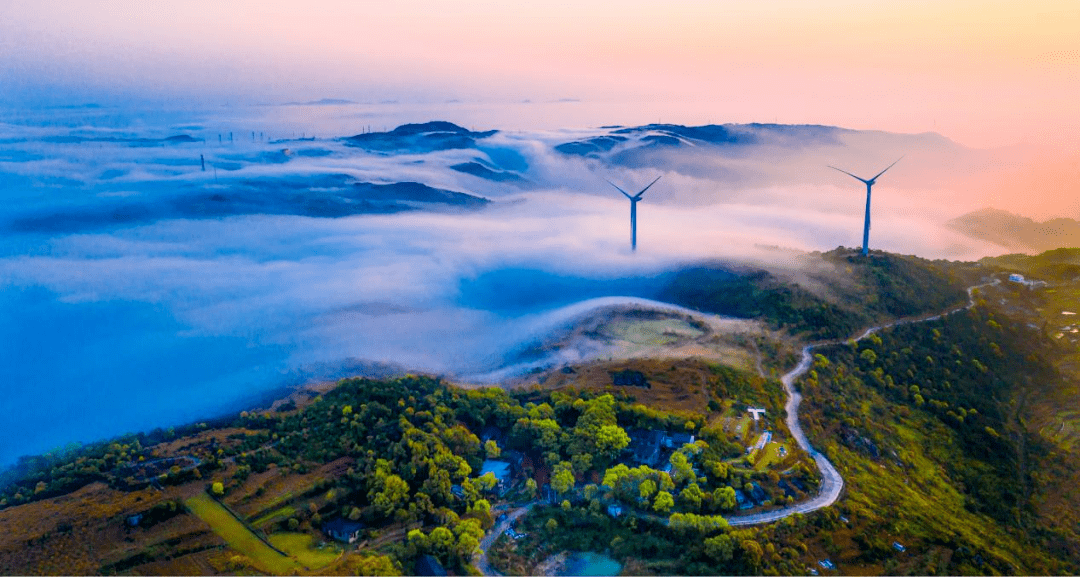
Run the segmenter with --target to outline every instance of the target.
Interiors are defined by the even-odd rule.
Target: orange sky
[[[135,1],[48,1],[6,2],[0,25],[0,84],[24,100],[40,89],[72,92],[106,90],[179,98],[196,97],[241,102],[270,102],[331,97],[359,100],[506,100],[575,98],[618,108],[617,121],[729,122],[762,121],[834,124],[853,128],[919,132],[933,130],[972,146],[997,146],[1020,141],[1074,146],[1080,142],[1080,5],[1073,0],[996,1],[992,0],[866,2],[862,0],[743,2],[698,1],[654,2],[549,1],[545,2],[461,1],[394,2],[192,1],[153,4]]]

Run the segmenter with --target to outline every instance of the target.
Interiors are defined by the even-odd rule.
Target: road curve
[[[731,526],[753,525],[774,522],[797,513],[807,513],[830,506],[840,497],[844,484],[843,478],[829,460],[822,454],[813,448],[802,429],[798,419],[798,409],[803,397],[794,387],[795,380],[808,371],[812,364],[812,350],[833,342],[805,346],[802,350],[802,358],[796,367],[782,376],[781,380],[788,397],[785,407],[787,414],[786,422],[790,431],[798,446],[813,458],[821,474],[821,480],[818,493],[810,499],[782,508],[764,512],[726,518]]]
[[[788,397],[785,407],[787,414],[786,423],[798,446],[812,457],[817,465],[822,478],[818,493],[812,498],[790,506],[765,512],[727,518],[729,524],[733,526],[753,525],[774,522],[797,513],[807,513],[827,507],[836,502],[840,495],[844,486],[844,480],[830,461],[822,454],[813,448],[802,429],[798,419],[798,410],[803,396],[794,388],[794,382],[812,367],[813,349],[841,343],[835,340],[810,344],[803,347],[801,360],[796,367],[782,376],[781,380]],[[880,330],[900,325],[931,321],[971,308],[975,305],[974,291],[982,287],[999,284],[1000,280],[996,279],[990,282],[968,287],[967,291],[969,299],[968,304],[931,316],[900,320],[866,329],[862,334],[852,340],[856,342],[866,338]]]

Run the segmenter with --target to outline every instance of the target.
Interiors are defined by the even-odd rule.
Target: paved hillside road
[[[844,484],[843,478],[830,461],[822,454],[813,448],[802,429],[798,417],[798,410],[803,396],[794,388],[794,382],[809,370],[812,365],[814,348],[837,344],[841,341],[826,341],[805,346],[802,350],[802,357],[798,365],[782,377],[782,383],[788,395],[788,400],[785,406],[787,414],[787,425],[798,446],[809,454],[816,462],[822,478],[818,494],[808,500],[779,509],[750,515],[728,517],[728,522],[733,526],[752,525],[773,522],[796,513],[807,513],[827,507],[836,502],[842,491]],[[881,329],[906,324],[910,324],[940,319],[941,317],[972,308],[975,304],[974,291],[982,287],[1000,284],[1000,280],[996,279],[991,282],[973,286],[967,289],[969,304],[932,316],[900,320],[891,323],[869,328],[853,340],[858,341],[868,337]]]
[[[489,548],[493,545],[494,541],[520,517],[528,512],[536,502],[536,500],[509,512],[504,520],[495,524],[495,525],[482,539],[480,543],[479,550],[474,559],[474,566],[479,570],[482,575],[503,575],[492,567],[487,557]]]
[[[787,425],[798,446],[805,451],[814,459],[821,474],[821,480],[818,493],[808,500],[775,510],[746,515],[728,517],[727,521],[733,526],[747,526],[774,522],[797,513],[806,514],[832,505],[840,498],[844,485],[844,479],[826,456],[814,449],[805,435],[798,418],[798,410],[803,397],[794,387],[794,382],[812,367],[814,349],[844,342],[835,340],[815,343],[803,347],[801,359],[797,366],[782,376],[781,380],[788,397],[785,407],[787,414]],[[536,502],[535,501],[507,513],[507,518],[495,525],[481,541],[480,548],[474,559],[474,565],[482,575],[501,575],[489,563],[487,551],[498,537],[519,517],[527,513]],[[982,287],[1000,284],[1000,279],[967,288],[969,304],[931,316],[905,319],[869,328],[853,340],[859,341],[882,329],[900,325],[930,321],[971,308],[975,305],[974,291]],[[703,317],[701,313],[692,310],[694,317]]]

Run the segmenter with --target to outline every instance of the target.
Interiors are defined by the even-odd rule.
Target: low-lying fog
[[[316,375],[331,376],[343,362],[372,362],[461,378],[499,368],[510,353],[583,312],[580,300],[614,296],[651,297],[679,264],[705,258],[797,268],[795,253],[860,244],[866,188],[826,163],[868,178],[902,155],[907,155],[875,185],[871,247],[931,258],[971,259],[1004,251],[949,231],[944,221],[982,206],[986,196],[965,187],[997,163],[994,153],[967,150],[936,135],[908,136],[840,131],[812,137],[806,132],[771,132],[751,144],[714,145],[690,140],[676,146],[637,146],[638,133],[613,149],[588,156],[558,152],[555,146],[610,133],[610,129],[483,133],[467,148],[374,150],[348,145],[339,138],[394,126],[398,116],[364,117],[367,112],[338,107],[337,127],[323,117],[315,140],[297,140],[308,107],[257,107],[239,112],[165,114],[105,109],[55,109],[0,126],[0,311],[0,380],[6,384],[0,417],[0,465],[72,442],[199,419],[242,407],[260,394]],[[356,184],[412,182],[492,200],[486,207],[415,201],[364,205],[351,196]],[[605,179],[633,192],[662,175],[638,207],[638,251],[629,248],[629,204]],[[476,131],[499,130],[494,126],[465,126]]]

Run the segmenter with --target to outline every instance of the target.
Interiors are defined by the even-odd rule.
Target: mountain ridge
[[[945,226],[972,238],[992,242],[1013,250],[1030,253],[1039,253],[1058,248],[1080,247],[1080,221],[1062,217],[1050,219],[1041,222],[1000,209],[987,207],[960,216],[948,221]]]

